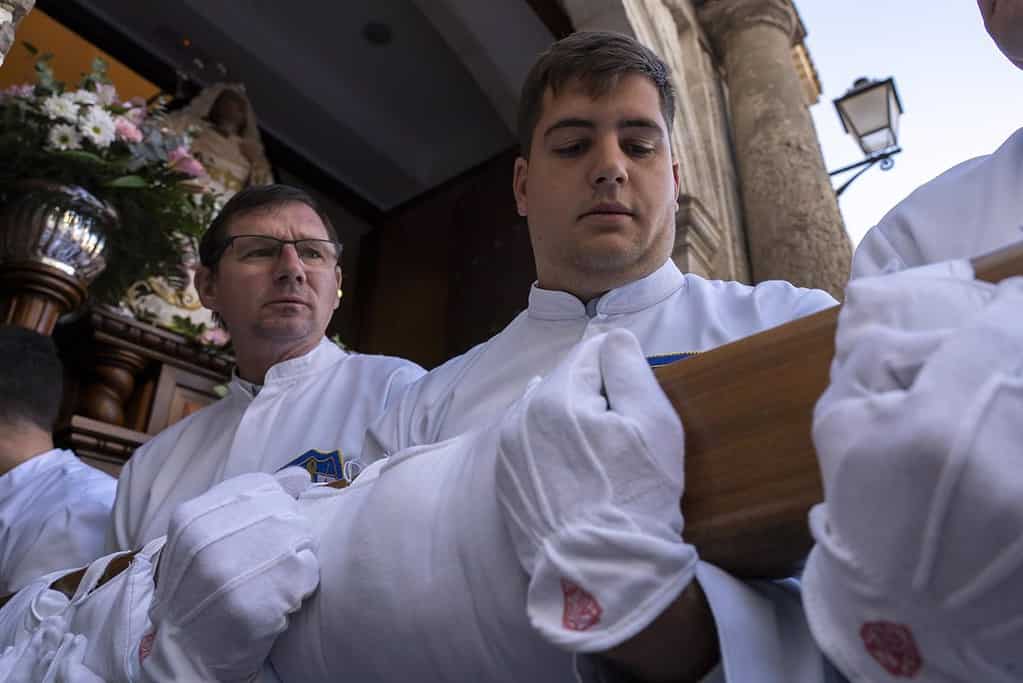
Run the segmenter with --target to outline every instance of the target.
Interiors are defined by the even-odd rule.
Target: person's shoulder
[[[109,474],[87,463],[70,450],[59,450],[59,460],[55,460],[59,474],[76,485],[88,486],[97,485],[101,487],[110,486],[116,486],[116,479]]]
[[[353,370],[384,375],[390,375],[396,373],[406,373],[418,376],[427,372],[421,366],[412,361],[400,357],[374,354],[354,353],[350,352],[345,362],[347,372]]]
[[[1001,235],[998,223],[1005,222],[1008,216],[1016,217],[1023,204],[1017,188],[1023,177],[1023,128],[1015,132],[992,154],[976,157],[957,164],[914,190],[885,214],[873,228],[867,232],[854,253],[852,278],[888,273],[946,258],[974,256],[977,248],[984,249],[986,235]]]
[[[708,305],[727,311],[732,309],[738,314],[756,312],[763,314],[777,313],[783,320],[804,315],[836,305],[837,301],[829,294],[822,290],[800,287],[784,280],[768,280],[753,285],[735,281],[706,279],[691,273],[686,274],[687,296],[696,296],[707,301]]]

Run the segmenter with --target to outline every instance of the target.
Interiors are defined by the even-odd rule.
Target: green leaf
[[[91,67],[91,73],[90,75],[100,82],[107,82],[107,64],[101,57],[96,57],[92,60]]]
[[[66,151],[57,152],[63,156],[81,161],[86,161],[101,164],[105,163],[102,158],[90,152],[79,150],[66,150]]]
[[[117,188],[125,188],[136,189],[148,187],[147,181],[142,177],[138,175],[126,175],[115,179],[105,184],[106,187]]]

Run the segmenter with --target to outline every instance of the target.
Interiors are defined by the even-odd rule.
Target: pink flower
[[[35,86],[31,84],[20,84],[18,85],[12,85],[0,92],[0,95],[4,96],[15,97],[29,98],[34,96],[34,90]]]
[[[168,154],[168,163],[171,168],[177,171],[190,176],[195,177],[201,176],[205,174],[205,170],[200,162],[194,158],[186,147],[183,145],[171,150]]]
[[[182,159],[191,157],[190,152],[186,146],[181,145],[176,148],[168,152],[168,164],[173,166],[176,163]]]
[[[141,125],[146,116],[146,110],[143,108],[131,108],[124,113],[124,117],[137,126]]]
[[[132,143],[137,143],[142,141],[143,137],[142,133],[134,122],[123,116],[120,116],[115,119],[115,131],[117,138]]]
[[[225,346],[230,340],[230,335],[227,330],[220,327],[214,327],[203,331],[199,337],[199,342],[206,345],[221,347]]]

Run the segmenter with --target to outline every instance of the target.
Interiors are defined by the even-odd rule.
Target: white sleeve
[[[4,511],[7,527],[4,534],[3,574],[0,578],[0,594],[14,592],[36,577],[62,568],[82,566],[102,555],[104,547],[104,533],[108,525],[116,484],[112,477],[79,461],[75,455],[67,451],[58,451],[38,457],[47,458],[44,462],[22,464],[35,469],[23,471],[17,482],[18,490]]]
[[[721,660],[700,682],[707,683],[844,683],[845,679],[825,658],[813,640],[801,607],[798,583],[794,580],[742,582],[710,564],[701,561],[697,568],[697,577],[707,597],[717,627]],[[634,679],[605,663],[598,657],[581,657],[577,658],[577,677],[580,683],[631,683]]]
[[[124,465],[119,479],[106,537],[105,548],[107,553],[132,549],[137,531],[134,521],[138,519],[139,513],[138,506],[132,498],[137,486],[132,485],[136,478],[135,473],[136,458],[147,448],[144,444]]]
[[[799,593],[794,581],[770,582],[766,581],[742,582],[707,562],[701,562],[697,569],[697,577],[708,599],[718,632],[723,680],[730,682],[756,681],[760,683],[804,683],[828,681],[828,665],[812,637],[802,610]]]
[[[889,239],[885,231],[884,222],[871,229],[862,240],[854,253],[850,280],[859,278],[892,273],[905,270],[907,266]]]
[[[482,351],[485,345],[479,345],[468,352],[451,360],[418,378],[398,391],[389,392],[387,409],[383,416],[367,429],[362,455],[363,461],[368,464],[414,446],[436,443],[454,391],[459,381]]]

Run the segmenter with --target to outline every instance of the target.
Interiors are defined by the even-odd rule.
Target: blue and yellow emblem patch
[[[646,359],[650,367],[654,368],[669,364],[678,361],[687,359],[699,354],[699,352],[675,352],[677,353],[660,354],[649,356]]]
[[[301,467],[307,470],[315,483],[327,483],[339,481],[350,483],[358,473],[358,463],[345,461],[344,457],[339,449],[327,452],[311,449],[301,455],[281,468],[295,466]]]

